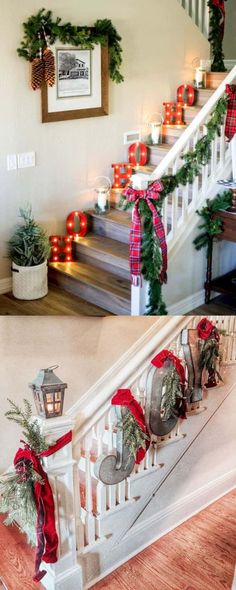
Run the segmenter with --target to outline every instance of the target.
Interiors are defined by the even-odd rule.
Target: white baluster
[[[91,434],[87,434],[84,440],[85,460],[86,465],[85,476],[85,506],[86,510],[85,523],[85,539],[87,545],[92,544],[95,540],[95,521],[93,513],[93,492],[92,487],[91,464],[91,458],[90,458],[92,442],[92,438]]]
[[[97,510],[99,514],[102,514],[106,512],[106,485],[99,481],[96,488],[97,502]],[[97,441],[97,454],[99,458],[103,453],[103,438],[105,430],[105,417],[103,417],[96,425],[95,429]]]

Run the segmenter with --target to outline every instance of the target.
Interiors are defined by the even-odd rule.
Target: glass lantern
[[[100,176],[95,179],[95,183],[94,190],[96,194],[96,196],[95,211],[100,215],[108,213],[110,209],[110,200],[111,182],[109,178],[104,176]]]
[[[59,367],[56,365],[45,369],[41,369],[33,382],[28,385],[32,389],[37,412],[39,416],[47,419],[61,416],[63,412],[64,397],[65,389],[67,388],[67,384],[62,382],[55,374],[54,370]]]
[[[199,58],[195,58],[192,63],[195,72],[194,75],[194,87],[197,89],[205,89],[206,87],[206,78],[207,74],[206,69],[201,66],[200,64],[200,60]]]
[[[152,114],[150,118],[146,121],[147,135],[147,142],[146,140],[147,145],[157,145],[162,143],[162,127],[164,120],[164,119],[161,113],[157,112]]]

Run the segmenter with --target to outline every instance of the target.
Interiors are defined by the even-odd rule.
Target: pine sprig
[[[39,424],[38,424],[37,420],[32,420],[32,409],[31,405],[27,399],[23,399],[24,406],[22,410],[16,403],[9,399],[8,400],[11,409],[6,412],[5,415],[8,420],[14,422],[19,425],[22,429],[22,433],[26,441],[33,450],[37,453],[42,452],[48,448],[45,437],[41,433]]]
[[[121,83],[124,79],[120,71],[122,63],[122,55],[121,38],[110,19],[97,20],[93,27],[83,26],[74,26],[69,22],[62,24],[61,19],[58,17],[53,21],[52,11],[46,11],[43,7],[36,15],[32,15],[23,25],[24,32],[24,36],[20,46],[17,50],[19,56],[30,62],[40,55],[40,50],[44,51],[47,47],[47,41],[52,46],[58,39],[62,44],[67,44],[84,49],[93,49],[96,44],[101,43],[102,46],[108,44],[110,78],[117,83]]]
[[[177,399],[183,397],[182,388],[179,375],[175,368],[174,368],[166,374],[163,380],[163,388],[164,392],[162,398],[161,408],[162,420],[165,421],[169,420],[173,416],[179,415],[176,409],[176,405]]]
[[[25,464],[25,481],[22,480],[22,474],[17,471],[8,473],[1,477],[0,482],[0,513],[8,514],[3,523],[7,526],[13,524],[17,525],[22,533],[26,533],[30,543],[35,544],[35,533],[37,517],[37,513],[34,494],[34,487],[35,483],[45,484],[44,482],[38,473],[33,468],[31,464]]]
[[[209,371],[213,371],[218,375],[219,380],[223,382],[223,380],[217,368],[217,364],[221,359],[221,355],[219,349],[219,345],[218,341],[214,338],[209,338],[203,342],[200,354],[199,361],[199,367],[201,370],[206,369]]]
[[[130,458],[136,458],[137,451],[141,448],[146,450],[146,441],[150,439],[145,432],[141,428],[128,408],[126,413],[118,423],[118,427],[123,431],[123,442],[125,447],[129,448],[130,452]]]

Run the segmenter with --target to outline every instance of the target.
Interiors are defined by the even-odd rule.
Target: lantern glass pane
[[[55,399],[56,403],[58,400],[60,403],[61,399],[61,395],[62,395],[61,391],[56,391],[55,394]]]
[[[52,402],[53,402],[53,394],[51,393],[47,393],[46,395],[46,399],[47,403]]]
[[[61,411],[61,404],[59,403],[55,403],[55,413],[59,414]]]

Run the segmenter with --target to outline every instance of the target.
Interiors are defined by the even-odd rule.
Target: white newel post
[[[232,159],[233,179],[235,182],[236,180],[236,134],[235,134],[231,141]]]
[[[131,316],[140,316],[145,314],[148,301],[148,284],[142,276],[142,284],[137,286],[132,285],[131,290]],[[148,183],[151,179],[151,176],[141,173],[137,173],[131,177],[132,187],[138,190],[146,190],[148,187]]]
[[[52,565],[43,563],[43,569],[46,569],[48,573],[42,580],[42,585],[48,590],[81,590],[83,589],[81,568],[77,562],[76,531],[76,524],[74,500],[74,470],[76,462],[73,458],[72,449],[72,443],[69,443],[59,451],[47,458],[43,458],[43,466],[48,475],[54,497],[56,526],[59,540],[58,555],[58,562]],[[37,420],[40,422],[42,431],[49,443],[53,443],[68,432],[74,428],[74,421],[70,418],[65,416],[49,419],[44,419],[37,416]]]

